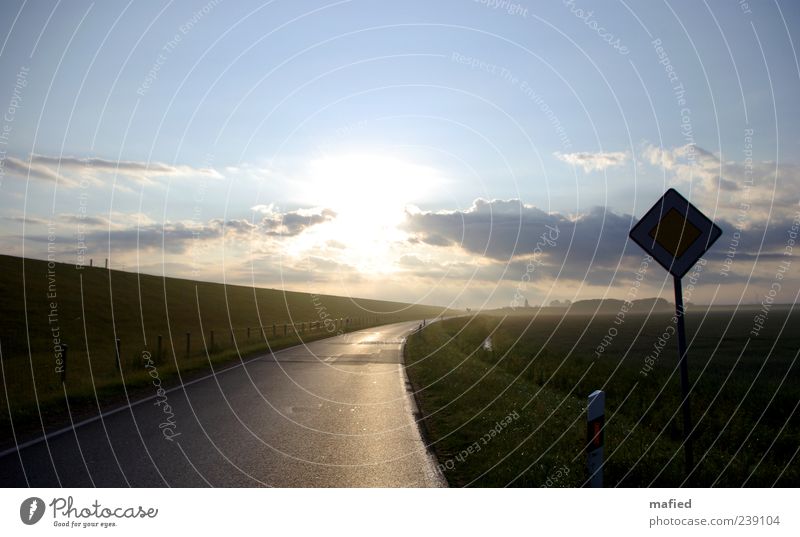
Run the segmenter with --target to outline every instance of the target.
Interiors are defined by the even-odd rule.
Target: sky
[[[473,308],[593,298],[671,297],[669,273],[653,264],[632,294],[644,253],[628,239],[628,231],[667,188],[674,187],[723,228],[723,236],[707,253],[691,302],[722,304],[794,302],[800,281],[794,246],[800,215],[800,73],[795,45],[799,38],[800,8],[796,2],[658,1],[654,2],[566,0],[544,2],[503,0],[236,2],[230,0],[154,2],[4,1],[0,7],[0,241],[3,253],[80,265],[108,261],[114,269],[238,284]]]

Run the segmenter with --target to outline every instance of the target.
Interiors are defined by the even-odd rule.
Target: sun
[[[318,201],[348,216],[373,223],[395,223],[402,217],[405,206],[426,197],[440,180],[438,171],[427,166],[411,163],[391,155],[377,154],[353,153],[324,157],[312,161],[309,166],[309,186],[318,196]]]
[[[308,231],[294,246],[299,249],[305,249],[334,241],[344,246],[341,253],[349,265],[357,267],[361,272],[392,272],[394,262],[393,247],[407,235],[400,227],[404,219],[407,206],[426,199],[443,181],[441,172],[431,167],[410,162],[393,155],[370,153],[350,153],[327,156],[311,161],[300,186],[313,206],[333,209],[337,215],[332,221]]]

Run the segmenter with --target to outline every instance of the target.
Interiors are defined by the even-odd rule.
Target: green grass
[[[694,456],[700,465],[684,484],[680,395],[675,338],[670,338],[648,376],[642,374],[643,361],[672,319],[665,313],[650,316],[629,314],[621,325],[614,325],[614,315],[518,315],[511,317],[484,315],[437,322],[410,338],[406,347],[408,370],[428,433],[449,483],[455,486],[580,486],[585,482],[586,396],[597,388],[606,391],[606,486],[772,486],[799,486],[800,464],[796,456],[800,440],[800,415],[795,411],[800,397],[796,359],[800,343],[797,312],[775,308],[759,337],[745,345],[755,311],[710,310],[687,313],[691,381],[696,383],[691,404],[696,425]],[[483,443],[480,439],[514,410],[520,415]],[[619,331],[598,359],[594,351],[613,325]],[[492,350],[483,349],[482,342],[492,334]]]
[[[0,401],[0,431],[3,445],[11,442],[10,417],[19,436],[41,431],[40,416],[48,428],[69,422],[64,392],[75,415],[96,410],[95,396],[105,405],[118,404],[125,399],[125,390],[152,392],[151,380],[142,364],[144,351],[156,358],[158,376],[167,384],[178,382],[178,375],[210,373],[212,364],[222,364],[250,355],[299,343],[333,335],[341,328],[346,331],[397,321],[430,318],[442,313],[442,308],[371,300],[225,285],[91,268],[77,269],[71,265],[54,263],[52,280],[48,280],[48,265],[45,261],[23,260],[16,257],[0,256],[0,293],[3,303],[0,322],[4,395]],[[67,380],[64,388],[57,367],[52,328],[57,328],[60,341],[69,345]],[[351,318],[345,325],[309,327],[310,322],[322,323],[326,314],[330,319]],[[116,337],[121,340],[120,371],[116,366]],[[191,333],[190,353],[186,354],[186,332]],[[157,351],[158,335],[163,340],[161,357]],[[51,324],[49,314],[56,313]],[[231,340],[231,327],[236,345]]]

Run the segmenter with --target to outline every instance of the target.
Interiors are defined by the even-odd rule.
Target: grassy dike
[[[43,423],[48,430],[69,423],[68,403],[74,419],[97,412],[98,406],[105,409],[153,392],[152,376],[157,375],[165,387],[208,373],[217,368],[249,356],[345,332],[393,322],[434,317],[442,313],[442,308],[326,295],[319,295],[203,282],[87,267],[80,270],[71,265],[24,259],[8,256],[0,256],[0,294],[3,303],[0,312],[0,346],[4,393],[0,401],[0,445],[13,445],[11,419],[19,440],[41,432]],[[63,345],[68,344],[66,383],[62,386],[60,371]],[[116,361],[116,338],[121,346],[119,370]],[[191,333],[189,353],[186,349],[186,333]],[[332,319],[351,319],[334,325]],[[160,356],[157,342],[160,334],[162,341]]]
[[[435,323],[408,338],[405,351],[408,376],[415,391],[423,422],[444,474],[451,486],[581,486],[586,478],[584,448],[586,440],[585,397],[597,387],[607,391],[605,486],[796,486],[800,481],[800,466],[794,458],[800,441],[800,416],[792,412],[800,399],[800,388],[788,379],[797,378],[800,366],[796,363],[800,334],[782,327],[797,326],[797,313],[775,309],[760,337],[744,344],[753,312],[722,311],[691,315],[687,320],[690,340],[690,377],[697,382],[693,394],[697,469],[684,484],[679,379],[674,373],[677,360],[674,337],[650,361],[670,320],[670,315],[629,315],[623,325],[614,325],[614,316],[560,315],[475,316],[455,318]],[[605,340],[610,326],[619,326],[614,341]],[[482,344],[491,333],[491,350]],[[599,358],[594,351],[602,344],[603,352]]]

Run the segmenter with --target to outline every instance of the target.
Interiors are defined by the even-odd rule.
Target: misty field
[[[434,317],[442,312],[442,308],[228,285],[160,277],[88,267],[78,270],[71,265],[25,259],[14,257],[0,255],[0,294],[4,301],[0,317],[0,344],[4,395],[0,400],[0,437],[4,446],[12,443],[11,418],[20,438],[53,426],[69,424],[65,393],[75,420],[104,406],[121,404],[128,397],[135,399],[139,389],[152,396],[154,373],[168,387],[187,377],[213,371],[211,367],[247,356],[378,324]],[[62,388],[63,346],[68,344],[66,381]],[[116,339],[120,340],[119,369],[117,365]]]
[[[436,322],[408,339],[405,358],[427,431],[445,476],[452,486],[582,486],[585,480],[586,396],[597,388],[606,391],[605,486],[641,487],[646,486],[798,486],[800,482],[800,419],[798,415],[800,368],[796,362],[800,345],[800,317],[796,311],[775,307],[757,337],[749,338],[756,310],[698,310],[687,313],[694,438],[695,469],[687,478],[683,466],[680,384],[675,337],[670,335],[671,314],[628,315],[622,324],[614,324],[615,315],[558,314],[484,315]]]

